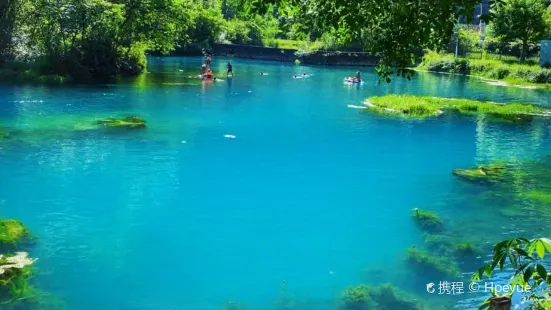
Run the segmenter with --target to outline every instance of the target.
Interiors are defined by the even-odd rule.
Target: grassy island
[[[504,104],[466,99],[440,98],[436,97],[405,95],[387,95],[379,97],[371,97],[365,103],[370,110],[382,113],[416,118],[435,117],[448,111],[468,115],[486,115],[490,121],[514,122],[514,123],[531,121],[534,115],[543,115],[547,110],[534,105],[516,103],[508,104]]]

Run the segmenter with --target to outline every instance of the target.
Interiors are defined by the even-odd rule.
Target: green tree
[[[364,35],[369,34],[370,49],[380,55],[380,63],[377,71],[386,81],[390,81],[390,76],[395,73],[408,78],[414,71],[408,69],[412,64],[412,57],[423,49],[439,49],[445,47],[451,39],[456,22],[460,16],[471,17],[479,0],[360,0],[356,1],[328,0],[248,0],[247,4],[251,11],[263,14],[274,4],[280,7],[287,5],[300,9],[301,15],[306,17],[307,22],[318,26],[322,29],[334,28],[339,29],[339,33],[344,42],[350,42],[362,39]]]
[[[186,35],[189,25],[189,14],[191,2],[184,0],[121,0],[117,1],[95,0],[19,0],[21,8],[17,16],[18,26],[21,30],[21,37],[26,38],[26,45],[35,49],[48,66],[51,73],[70,76],[81,80],[109,78],[117,74],[138,74],[145,68],[145,53],[149,51],[167,53],[175,49],[175,41],[185,45],[190,40]]]
[[[551,254],[551,240],[546,238],[538,238],[530,240],[523,238],[514,238],[497,243],[494,247],[493,252],[493,256],[490,263],[480,268],[473,274],[472,281],[476,282],[481,280],[483,276],[491,277],[493,271],[497,269],[501,271],[509,265],[515,270],[509,281],[510,285],[516,289],[509,291],[505,296],[509,298],[517,291],[522,291],[526,298],[532,301],[533,305],[532,309],[548,309],[551,304],[551,294],[548,290],[551,279],[551,274],[547,269],[549,265],[548,254]],[[488,308],[491,299],[487,299],[481,308]],[[497,296],[497,292],[492,292],[493,297]],[[517,290],[516,287],[520,287],[523,290]]]
[[[18,2],[14,0],[0,0],[0,61],[5,59],[9,57],[11,53],[11,50],[13,35],[18,8]]]
[[[494,32],[502,41],[509,42],[519,40],[522,44],[520,60],[524,61],[527,55],[530,43],[535,43],[547,35],[548,25],[544,19],[545,7],[544,0],[506,0],[504,5],[500,6],[496,11],[493,21],[494,27]]]

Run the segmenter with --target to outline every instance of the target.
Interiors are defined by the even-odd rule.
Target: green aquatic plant
[[[507,104],[503,104],[465,99],[441,98],[424,96],[402,95],[387,95],[379,97],[371,97],[365,103],[369,110],[387,114],[402,115],[408,117],[420,118],[437,116],[447,111],[456,112],[467,115],[476,115],[481,114],[486,115],[489,121],[493,121],[515,123],[526,123],[532,120],[534,115],[542,115],[546,110],[536,105],[515,103]]]
[[[371,290],[370,291],[370,295],[377,305],[376,310],[393,310],[397,309],[404,310],[419,310],[423,309],[422,305],[418,302],[416,298],[407,294],[399,289],[389,284],[385,284]]]
[[[467,258],[471,258],[476,256],[482,254],[482,250],[470,241],[464,241],[462,242],[454,245],[453,250],[453,255],[457,258],[463,259]]]
[[[442,220],[434,213],[429,211],[421,210],[415,207],[412,217],[415,222],[421,229],[430,233],[440,232],[444,230],[444,224]]]
[[[523,193],[522,196],[527,199],[538,202],[546,204],[551,204],[551,191],[533,190],[532,191],[528,191]]]
[[[345,289],[341,297],[341,310],[392,310],[396,309],[407,310],[421,310],[422,306],[415,297],[409,295],[397,288],[389,284],[384,284],[377,287],[373,287],[365,285],[359,285]]]
[[[8,256],[0,255],[0,304],[7,304],[12,303],[18,300],[32,296],[33,290],[28,281],[28,280],[32,273],[30,267],[36,260],[29,258],[27,252],[19,252],[14,256]]]
[[[475,168],[465,169],[453,169],[452,174],[464,180],[470,181],[481,182],[496,182],[502,179],[506,170],[505,165],[497,164],[491,164],[493,165],[479,166]]]
[[[13,219],[0,219],[0,248],[10,247],[10,248],[15,246],[19,243],[31,237],[30,231],[28,229],[24,224],[17,220]]]
[[[522,124],[528,123],[532,122],[533,118],[534,118],[533,115],[524,114],[504,113],[487,113],[486,115],[486,119],[491,122],[499,123]]]
[[[426,234],[424,239],[426,248],[435,253],[445,256],[449,256],[454,257],[460,259],[471,258],[482,253],[482,250],[472,242],[467,240],[458,242],[456,237],[449,235]]]
[[[0,139],[7,138],[9,137],[9,133],[10,132],[4,131],[0,129]]]
[[[411,268],[417,273],[427,275],[431,277],[437,278],[454,277],[459,276],[460,272],[455,262],[444,256],[432,256],[427,252],[417,249],[414,245],[407,251],[407,261]]]
[[[102,120],[97,120],[98,124],[102,124],[107,127],[114,128],[142,128],[146,126],[146,121],[143,119],[137,116],[129,116],[121,119],[117,118],[109,118]]]
[[[367,310],[376,309],[376,304],[372,298],[370,294],[369,287],[365,285],[360,285],[345,289],[340,299],[341,305],[339,309],[344,310]]]

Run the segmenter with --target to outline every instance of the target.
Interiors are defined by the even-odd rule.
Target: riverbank
[[[489,79],[489,84],[493,84],[499,86],[517,86],[533,88],[540,88],[551,89],[551,70],[543,68],[537,65],[510,63],[498,60],[470,59],[455,58],[450,54],[443,55],[431,52],[424,56],[423,61],[416,69],[422,71],[466,75]]]
[[[72,79],[52,73],[48,73],[43,70],[40,65],[30,62],[10,62],[8,63],[4,63],[0,68],[0,82],[6,82],[18,84],[35,84],[58,85],[70,82]]]
[[[358,66],[369,67],[377,66],[380,58],[361,52],[349,51],[302,51],[295,49],[285,49],[247,45],[225,44],[213,44],[212,51],[214,55],[247,59],[265,60],[269,60],[287,62],[294,62],[298,60],[300,63],[312,65]]]

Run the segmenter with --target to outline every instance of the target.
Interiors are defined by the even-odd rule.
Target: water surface
[[[354,74],[356,68],[299,66],[268,62],[234,61],[235,78],[224,78],[224,60],[214,60],[214,70],[224,81],[208,83],[187,76],[196,75],[201,61],[195,58],[151,58],[147,75],[110,85],[81,86],[57,88],[0,85],[0,119],[4,127],[32,132],[24,142],[0,145],[0,216],[22,219],[39,239],[30,251],[33,257],[39,257],[37,283],[41,289],[64,298],[70,309],[220,309],[227,300],[234,300],[256,309],[280,309],[275,306],[280,298],[290,298],[300,305],[295,309],[333,309],[343,288],[363,283],[391,282],[426,299],[425,283],[448,279],[428,279],[409,275],[404,263],[405,252],[412,245],[422,244],[423,235],[409,218],[414,206],[435,211],[453,224],[454,229],[481,242],[492,242],[519,234],[540,234],[546,227],[537,214],[514,217],[499,214],[498,209],[514,202],[484,193],[484,189],[456,180],[450,170],[498,160],[519,161],[542,159],[550,150],[548,121],[539,119],[529,126],[491,125],[480,119],[449,117],[416,121],[390,118],[347,107],[361,104],[367,96],[401,93],[549,105],[549,93],[542,91],[492,86],[479,79],[423,73],[408,81],[398,79],[389,84],[377,85],[374,71],[366,69],[364,86],[344,86],[342,78]],[[99,117],[137,115],[147,119],[148,129],[131,131],[80,130]],[[307,79],[293,79],[292,74],[306,72],[312,76]]]

